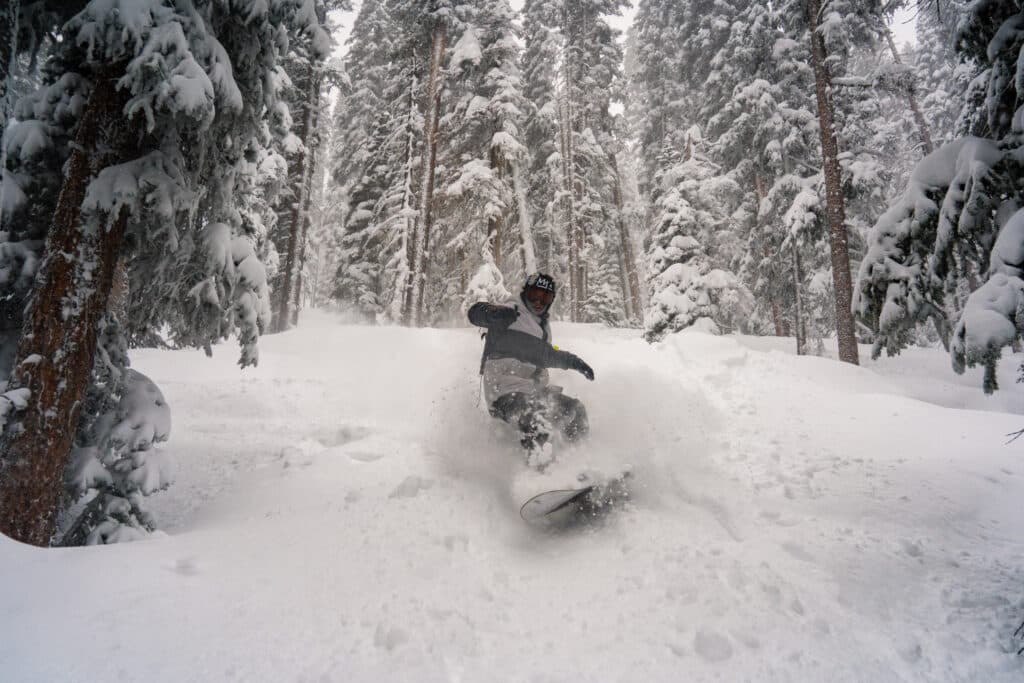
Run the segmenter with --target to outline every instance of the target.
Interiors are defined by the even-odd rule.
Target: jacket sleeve
[[[555,349],[545,341],[527,333],[515,330],[498,331],[489,332],[485,352],[486,358],[511,358],[544,368],[568,369],[569,354]]]
[[[468,319],[473,325],[490,329],[496,327],[507,327],[507,318],[509,307],[496,305],[483,302],[478,302],[469,308],[468,313]]]

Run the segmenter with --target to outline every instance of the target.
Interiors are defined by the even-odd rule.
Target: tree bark
[[[310,217],[313,195],[313,180],[316,173],[316,150],[320,144],[317,132],[319,128],[319,117],[321,109],[321,91],[323,80],[323,73],[321,69],[311,66],[309,97],[306,121],[307,139],[302,140],[306,149],[304,156],[306,160],[302,188],[303,203],[299,223],[298,260],[292,290],[291,313],[290,326],[297,326],[301,307],[303,275],[307,258],[307,250],[308,238],[311,225]]]
[[[412,287],[411,296],[405,314],[405,324],[413,326],[421,326],[425,299],[427,252],[429,248],[433,217],[432,210],[437,154],[437,148],[440,112],[441,70],[447,38],[446,26],[439,22],[432,31],[432,44],[430,65],[426,89],[426,113],[424,127],[423,165],[420,192],[420,203],[412,247],[410,281]]]
[[[934,150],[934,145],[931,137],[929,128],[918,104],[914,90],[910,89],[906,94],[922,143],[925,155],[931,154]],[[884,33],[893,58],[895,63],[899,65],[903,63],[899,54],[891,32],[887,27],[884,27]]]
[[[410,246],[415,228],[413,217],[413,166],[415,139],[413,122],[416,109],[416,95],[418,80],[414,73],[410,79],[406,128],[406,150],[403,195],[403,201],[401,215],[403,217],[394,294],[391,309],[393,320],[404,320],[411,298],[412,290],[411,269],[412,263]]]
[[[769,305],[772,315],[776,336],[782,337],[788,336],[788,331],[786,323],[781,313],[781,306],[774,294],[775,289],[773,273],[769,270],[768,277],[768,293]],[[758,215],[761,202],[765,199],[767,194],[766,183],[760,173],[755,173],[755,190],[758,201]],[[766,260],[772,260],[772,255],[766,240],[763,244],[763,255]]]
[[[637,322],[642,317],[642,309],[639,278],[633,247],[633,243],[623,216],[624,208],[621,185],[621,177],[615,155],[610,153],[609,158],[614,177],[613,186],[613,199],[617,212],[617,221],[624,274],[623,281],[628,318]]]
[[[55,517],[63,489],[63,475],[91,375],[97,340],[97,324],[107,305],[129,214],[124,208],[104,229],[82,224],[81,208],[90,181],[102,168],[127,160],[137,149],[135,127],[122,114],[128,94],[116,90],[116,81],[123,71],[123,64],[105,69],[97,79],[79,124],[48,240],[45,259],[28,309],[12,375],[11,388],[26,388],[31,392],[27,410],[8,423],[0,441],[2,472],[0,479],[0,531],[17,540],[39,546],[47,546],[55,530]]]
[[[795,238],[792,243],[794,291],[794,326],[796,342],[796,351],[797,355],[804,355],[806,350],[806,339],[803,315],[802,288],[802,269],[798,246]]]
[[[573,177],[571,111],[568,92],[568,80],[567,79],[559,98],[559,138],[562,173],[562,187],[568,247],[569,301],[570,320],[574,322],[578,321],[580,305],[580,294],[576,275],[580,256],[579,251],[579,243],[576,238],[577,224],[575,213],[575,185]],[[565,78],[569,78],[569,68],[564,66]]]
[[[517,198],[520,239],[520,250],[523,269],[525,273],[529,274],[538,271],[533,235],[532,222],[526,195],[526,189],[523,182],[520,161],[515,159],[512,164],[513,183]]]
[[[806,8],[808,15],[812,62],[815,79],[826,193],[826,199],[830,244],[830,250],[835,296],[839,360],[859,365],[859,353],[855,333],[855,325],[851,307],[853,289],[849,256],[847,233],[845,222],[845,204],[842,191],[841,170],[838,159],[838,141],[835,133],[834,114],[830,97],[831,85],[826,63],[827,55],[823,38],[817,31],[821,0],[807,0]]]
[[[292,326],[296,295],[300,254],[303,246],[304,224],[304,217],[308,208],[309,195],[308,190],[312,156],[311,133],[314,129],[312,124],[315,110],[318,109],[319,85],[314,75],[314,67],[310,64],[306,64],[307,100],[304,104],[305,110],[298,136],[303,145],[303,150],[297,157],[296,162],[295,181],[290,193],[291,209],[288,215],[288,239],[282,271],[282,281],[273,328],[273,332],[283,332]]]
[[[492,255],[495,266],[500,273],[502,271],[503,229],[504,218],[500,215],[488,219],[488,232]],[[504,163],[496,147],[491,147],[489,154],[489,160],[491,168],[499,179],[503,177]]]

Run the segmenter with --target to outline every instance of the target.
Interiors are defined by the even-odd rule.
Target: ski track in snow
[[[1020,445],[1005,446],[1003,435],[1020,427],[1024,390],[1007,375],[992,400],[981,396],[979,376],[953,376],[942,352],[921,350],[858,368],[790,354],[785,340],[680,335],[652,348],[631,332],[555,322],[556,341],[594,366],[597,382],[555,371],[552,379],[588,405],[592,437],[582,446],[560,448],[558,463],[543,475],[525,470],[513,435],[478,406],[479,338],[472,330],[422,330],[341,326],[329,314],[310,312],[298,330],[261,339],[260,367],[240,373],[227,346],[210,361],[197,352],[139,351],[133,364],[160,384],[172,408],[171,448],[179,461],[178,483],[150,500],[166,534],[137,544],[44,551],[0,541],[0,658],[7,681],[136,680],[538,681],[813,680],[852,681],[1021,680],[1024,670],[1012,633],[1024,615],[1024,534],[1017,523],[1024,485]],[[578,471],[616,472],[626,462],[633,467],[632,500],[609,516],[561,532],[527,527],[517,509],[531,492],[570,484]],[[1020,358],[1001,363],[1011,374]]]

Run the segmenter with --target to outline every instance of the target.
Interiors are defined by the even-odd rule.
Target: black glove
[[[580,373],[590,381],[594,381],[594,372],[592,368],[579,357],[569,352],[561,351],[562,357],[562,361],[565,369],[574,370]]]
[[[519,316],[519,309],[514,307],[493,306],[489,312],[488,319],[489,327],[501,329],[506,329],[516,321]]]

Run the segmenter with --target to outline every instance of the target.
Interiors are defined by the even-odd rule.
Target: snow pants
[[[530,395],[518,392],[512,392],[498,397],[490,407],[489,411],[492,416],[518,427],[522,435],[520,442],[529,454],[544,447],[549,441],[554,430],[558,430],[568,441],[574,441],[586,435],[589,429],[587,416],[585,408],[579,400],[562,394],[560,390],[554,390],[547,387],[539,393]]]

